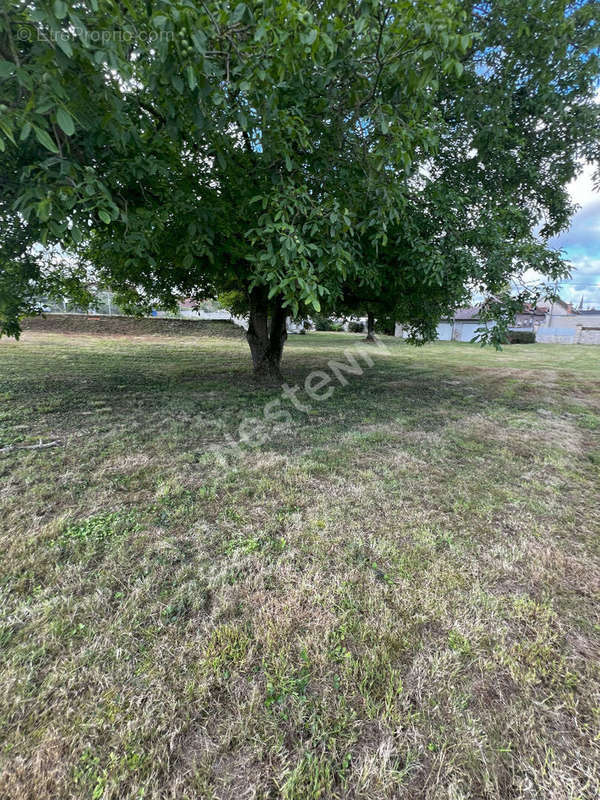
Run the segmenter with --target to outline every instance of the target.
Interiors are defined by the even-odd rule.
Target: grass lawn
[[[441,343],[416,349],[391,339],[387,355],[372,347],[374,364],[319,403],[297,394],[304,407],[270,425],[267,437],[230,447],[245,416],[262,418],[265,404],[280,396],[278,390],[251,386],[247,344],[230,338],[92,337],[26,332],[21,342],[0,341],[0,449],[0,577],[0,798],[86,798],[215,798],[347,798],[589,800],[600,796],[600,348],[545,345],[513,346],[500,353],[465,344]],[[310,370],[323,369],[357,338],[340,333],[290,337],[283,367],[289,384],[302,384]],[[47,449],[22,449],[39,441],[61,443]]]

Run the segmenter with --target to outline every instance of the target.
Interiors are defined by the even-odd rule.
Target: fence
[[[573,328],[539,327],[536,338],[538,342],[548,343],[571,344],[581,344],[600,345],[600,327],[585,326],[580,324]]]
[[[37,298],[44,314],[92,316],[126,316],[123,310],[113,302],[112,297],[107,293],[106,299],[98,298],[94,304],[86,308],[79,307],[66,300],[59,302],[45,298]],[[144,317],[151,318],[182,319],[212,321],[230,321],[236,326],[247,330],[248,322],[245,318],[233,315],[228,311],[224,309],[206,310],[202,309],[194,310],[188,307],[182,307],[176,313],[160,310],[154,310]]]

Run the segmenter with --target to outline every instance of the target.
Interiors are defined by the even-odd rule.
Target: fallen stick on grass
[[[31,450],[42,449],[59,446],[63,443],[57,440],[45,443],[40,440],[39,444],[33,445],[11,445],[0,449],[0,453],[7,452],[14,450],[21,449],[26,449]]]

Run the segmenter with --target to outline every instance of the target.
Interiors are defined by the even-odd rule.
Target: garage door
[[[464,322],[460,327],[460,341],[469,342],[476,334],[478,328],[482,327],[482,324],[478,322],[474,323],[470,323]]]
[[[438,339],[445,341],[450,341],[452,337],[452,325],[449,323],[443,322],[438,324],[437,331]]]

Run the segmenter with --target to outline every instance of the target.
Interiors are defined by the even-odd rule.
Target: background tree
[[[372,313],[393,313],[421,342],[434,336],[438,318],[469,298],[471,291],[497,295],[507,281],[533,267],[553,281],[567,269],[543,241],[566,226],[571,209],[565,187],[583,158],[598,158],[598,106],[593,100],[598,74],[598,3],[510,0],[477,4],[463,0],[440,2],[294,2],[204,3],[95,0],[86,5],[59,1],[15,4],[0,19],[0,182],[0,323],[5,333],[18,333],[18,316],[34,311],[34,295],[77,289],[92,264],[100,280],[117,291],[126,307],[173,306],[180,295],[203,298],[234,291],[249,314],[248,338],[257,375],[278,378],[287,315],[370,304]],[[38,243],[74,252],[83,260],[80,268],[46,269]]]
[[[512,0],[496,0],[492,3],[465,2],[465,29],[474,32],[473,44],[458,70],[441,73],[436,103],[441,115],[432,121],[438,143],[435,152],[414,163],[399,221],[388,229],[387,242],[379,242],[371,254],[370,303],[380,314],[391,310],[397,321],[408,327],[414,342],[435,338],[438,320],[470,301],[473,292],[493,299],[485,307],[498,324],[483,334],[483,340],[500,343],[519,303],[532,302],[550,288],[538,285],[544,278],[552,283],[568,274],[568,266],[547,241],[566,227],[573,209],[566,186],[586,161],[600,161],[598,88],[599,4]],[[364,292],[360,281],[345,287],[345,310],[364,309]],[[511,284],[520,286],[511,299],[505,288]],[[533,286],[527,283],[533,269],[539,275]]]
[[[343,282],[362,270],[361,242],[376,243],[396,217],[413,160],[432,152],[436,142],[431,123],[436,116],[435,93],[439,72],[457,71],[471,41],[459,2],[301,2],[202,3],[161,1],[120,4],[107,0],[84,3],[15,3],[0,20],[0,74],[2,97],[0,176],[3,188],[0,215],[24,227],[23,254],[37,243],[58,244],[90,261],[103,281],[134,303],[172,306],[180,295],[202,298],[233,289],[244,295],[250,317],[248,338],[257,374],[278,377],[287,314],[320,308],[322,300],[339,296]],[[21,303],[3,304],[2,330],[15,333],[19,314],[30,310],[25,291]],[[8,241],[0,233],[0,270],[15,264]],[[44,275],[34,267],[20,283],[41,288]]]

